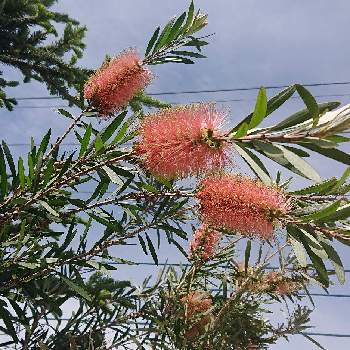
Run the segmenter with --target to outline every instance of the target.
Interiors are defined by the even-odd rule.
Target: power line
[[[16,109],[39,109],[60,108],[73,108],[67,105],[43,105],[35,106],[25,105],[23,106],[17,106]],[[253,98],[238,98],[234,99],[230,99],[214,100],[209,102],[223,103],[238,102],[242,102],[255,101],[255,99]],[[315,98],[334,97],[346,97],[350,96],[350,93],[346,93],[342,94],[330,94],[314,95]],[[186,102],[172,101],[167,101],[168,103],[175,104],[181,104]],[[185,103],[197,103],[202,102],[204,101],[189,101]],[[300,96],[292,96],[291,99],[301,99]]]
[[[321,333],[307,332],[303,332],[303,334],[310,336],[320,336],[331,337],[346,338],[350,338],[350,334],[344,334],[328,333]]]
[[[157,264],[153,262],[130,262],[132,263],[118,262],[113,261],[111,262],[104,262],[113,265],[121,265],[138,266],[136,265],[145,266],[164,266],[183,267],[188,267],[192,266],[191,264],[187,263],[173,263],[161,262]],[[279,268],[276,266],[270,266],[266,269],[275,270]],[[350,273],[350,269],[344,269],[345,274],[346,273]],[[331,272],[335,272],[335,270],[333,269],[329,269],[326,271]]]
[[[255,90],[259,90],[260,86],[258,87],[250,87],[230,88],[195,90],[171,91],[158,92],[152,93],[148,93],[148,95],[153,96],[169,95],[192,94],[208,93],[227,92],[250,91]],[[301,85],[308,87],[329,86],[350,85],[350,81],[346,81],[342,82],[333,82],[311,83],[307,83]],[[19,101],[22,100],[43,100],[62,99],[58,96],[38,96],[36,97],[19,97],[15,99]],[[291,84],[286,85],[277,85],[265,86],[265,89],[269,90],[272,89],[281,89],[289,87]]]

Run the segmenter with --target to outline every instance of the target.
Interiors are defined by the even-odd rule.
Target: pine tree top
[[[78,59],[82,57],[85,46],[83,41],[86,30],[86,26],[81,26],[78,21],[72,19],[68,15],[53,11],[50,9],[58,0],[0,0],[0,60],[4,65],[8,65],[20,71],[23,76],[23,82],[28,82],[33,79],[46,84],[50,94],[59,96],[73,104],[79,104],[78,100],[72,94],[74,90],[79,90],[87,76],[88,70],[80,68],[76,65]],[[6,77],[0,77],[0,106],[12,110],[17,100],[6,96],[5,88],[19,85],[18,81],[7,81]],[[58,32],[58,25],[64,25],[63,31]],[[0,75],[4,75],[1,69]]]

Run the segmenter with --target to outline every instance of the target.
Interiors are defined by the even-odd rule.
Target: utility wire
[[[18,106],[15,108],[30,109],[35,109],[56,108],[71,108],[67,105],[55,105],[51,106]],[[255,99],[247,99],[242,98],[238,99],[232,99],[214,100],[213,102],[221,103],[236,102],[251,101],[255,101]],[[339,97],[350,96],[350,93],[345,93],[343,94],[333,94],[315,95],[314,97],[318,98],[327,97]],[[11,147],[16,147],[31,146],[31,144],[29,143],[11,143],[7,145]],[[78,146],[81,144],[77,143],[64,143],[60,145],[63,146]],[[300,96],[293,96],[290,98],[295,99],[300,99]],[[176,104],[180,104],[180,102],[169,101],[169,103]],[[196,103],[201,101],[190,101],[187,103]],[[34,145],[37,146],[39,145]]]
[[[42,105],[36,106],[25,105],[21,106],[17,106],[16,109],[39,109],[58,108],[71,108],[70,106],[66,105]],[[223,103],[238,102],[242,102],[255,101],[255,99],[253,98],[238,98],[234,99],[230,99],[214,100],[209,102]],[[350,96],[350,93],[346,93],[342,94],[330,94],[314,95],[315,98],[334,97],[346,97]],[[186,102],[172,101],[165,101],[172,104],[182,104]],[[185,103],[197,103],[202,102],[204,101],[189,101]],[[292,96],[291,99],[301,99],[301,97],[299,96]]]
[[[346,338],[350,338],[350,334],[344,334],[328,333],[321,333],[307,332],[303,332],[303,334],[310,336],[320,336],[331,337]]]
[[[191,264],[187,263],[171,263],[163,262],[156,264],[153,262],[133,262],[129,263],[123,262],[114,262],[116,261],[108,262],[104,261],[103,263],[106,263],[112,265],[121,265],[138,266],[136,265],[143,266],[164,266],[183,267],[188,267],[192,266]],[[266,268],[268,269],[273,270],[280,268],[279,267],[275,266],[270,266]],[[345,274],[346,273],[350,273],[350,269],[344,269]],[[335,270],[333,269],[329,269],[326,271],[331,272],[335,272]]]
[[[169,95],[192,94],[208,93],[227,92],[246,91],[259,90],[260,86],[258,87],[251,87],[229,88],[214,89],[194,90],[172,91],[157,92],[153,93],[148,93],[148,95],[153,96]],[[344,85],[350,85],[350,81],[346,81],[342,82],[329,82],[313,83],[309,83],[301,84],[305,87],[331,86]],[[22,100],[43,100],[62,99],[58,96],[38,96],[36,97],[19,97],[15,99],[19,101]],[[287,88],[293,84],[289,84],[287,85],[277,85],[265,86],[265,89],[269,90],[272,89],[278,89]]]

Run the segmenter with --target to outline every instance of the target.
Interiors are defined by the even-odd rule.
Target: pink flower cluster
[[[273,236],[274,219],[286,214],[290,208],[289,202],[283,193],[275,188],[267,186],[262,183],[249,178],[236,175],[226,174],[222,175],[212,175],[206,178],[200,183],[199,190],[196,195],[200,203],[200,213],[204,224],[210,225],[217,228],[226,229],[230,231],[239,232],[244,235],[253,236],[257,236],[263,239],[269,239]]]
[[[220,239],[221,235],[218,231],[213,230],[203,225],[198,229],[197,229],[194,235],[190,244],[190,257],[193,258],[199,257],[201,260],[206,261],[210,259],[213,255],[216,247]]]
[[[198,291],[194,291],[183,297],[181,300],[184,305],[186,310],[185,317],[191,326],[186,333],[185,336],[187,340],[193,339],[197,336],[201,335],[205,331],[205,327],[210,323],[212,319],[212,315],[207,313],[213,304],[212,300],[207,294]],[[203,317],[199,315],[204,314]]]
[[[166,109],[160,111],[145,118],[139,130],[139,142],[136,148],[136,152],[142,157],[144,168],[154,175],[172,179],[196,174],[225,166],[228,159],[227,153],[228,147],[227,143],[223,141],[224,133],[220,130],[225,119],[224,113],[217,111],[215,104],[195,104],[190,105]]]
[[[91,105],[96,108],[101,116],[108,116],[116,112],[127,104],[137,93],[148,85],[152,78],[152,73],[142,65],[142,62],[135,49],[130,49],[123,52],[118,56],[112,59],[101,67],[86,83],[84,89],[84,98],[90,100]]]

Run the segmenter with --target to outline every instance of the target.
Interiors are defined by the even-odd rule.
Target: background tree
[[[324,181],[304,159],[311,150],[349,165],[349,156],[337,146],[349,140],[341,134],[349,128],[349,105],[338,110],[336,101],[318,105],[312,95],[300,85],[292,85],[269,100],[263,87],[259,92],[254,111],[229,130],[222,130],[219,123],[226,116],[212,104],[171,107],[149,97],[144,90],[153,77],[149,66],[171,62],[192,64],[195,58],[203,58],[202,49],[208,42],[196,35],[207,23],[206,15],[196,11],[192,2],[187,11],[153,33],[143,59],[133,50],[125,51],[115,58],[109,58],[89,79],[81,93],[85,98],[81,113],[75,117],[63,109],[58,112],[71,120],[71,124],[58,140],[51,140],[51,129],[27,155],[15,160],[4,140],[0,149],[0,226],[1,248],[0,301],[1,331],[7,335],[2,347],[29,349],[189,349],[266,349],[280,338],[299,333],[305,335],[311,310],[301,305],[302,292],[308,294],[310,285],[317,284],[327,289],[335,273],[340,282],[344,282],[344,270],[340,259],[333,246],[335,240],[348,244],[349,238],[348,169],[340,179],[333,178]],[[135,243],[159,265],[157,250],[163,239],[176,246],[189,261],[182,267],[166,267],[156,281],[146,277],[142,286],[134,286],[128,281],[117,281],[105,275],[116,266],[136,263],[115,256],[110,248]],[[281,173],[272,180],[261,154],[298,175],[314,181],[314,185],[293,192],[289,187],[291,180],[285,180]],[[259,127],[261,123],[296,93],[304,100],[306,108],[274,125]],[[229,174],[229,160],[232,153],[243,158],[258,179]],[[272,303],[285,307],[287,317],[277,325],[268,317]],[[72,152],[61,151],[62,143],[73,132],[80,146]],[[63,311],[64,302],[78,302],[74,312],[66,318]],[[188,189],[179,180],[191,176],[198,181]],[[85,200],[79,193],[88,186],[93,189],[91,196]],[[93,128],[90,117],[95,117],[104,122]],[[90,235],[91,228],[97,228],[100,234]],[[239,244],[244,247],[244,255],[238,252]],[[328,262],[334,266],[333,272],[326,268]],[[194,233],[190,246],[186,241]],[[271,263],[280,265],[271,271]]]
[[[73,104],[79,104],[79,99],[74,96],[81,88],[88,75],[89,71],[81,68],[76,65],[78,59],[82,57],[84,46],[83,40],[86,29],[67,15],[49,10],[55,4],[57,0],[1,0],[0,5],[0,62],[16,69],[23,75],[23,81],[28,82],[32,79],[44,83],[51,94],[59,96]],[[11,110],[17,100],[7,97],[4,88],[16,86],[19,82],[6,80],[6,76],[0,80],[0,104]],[[62,30],[58,25],[63,25]]]

